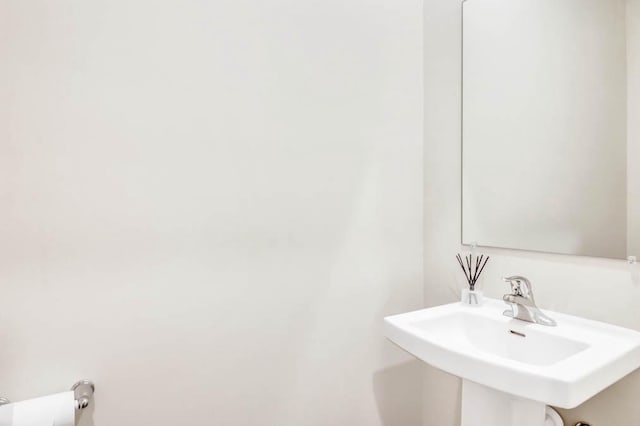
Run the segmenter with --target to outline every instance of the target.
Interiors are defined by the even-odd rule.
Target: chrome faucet
[[[512,308],[505,311],[504,315],[517,319],[538,324],[549,326],[557,326],[556,321],[541,312],[536,305],[532,291],[531,284],[527,278],[520,276],[510,276],[502,279],[506,282],[510,283],[511,289],[511,294],[504,295],[503,300]]]

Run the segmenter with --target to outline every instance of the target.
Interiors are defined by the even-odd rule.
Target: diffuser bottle
[[[472,253],[463,257],[459,253],[456,257],[462,273],[464,276],[461,294],[461,303],[471,306],[481,306],[483,303],[483,294],[481,286],[482,280],[482,273],[490,257],[483,255],[476,256],[472,250]]]

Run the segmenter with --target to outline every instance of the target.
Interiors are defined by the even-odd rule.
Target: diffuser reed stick
[[[490,257],[482,255],[478,256],[474,256],[474,254],[471,254],[465,257],[464,263],[462,257],[459,253],[455,256],[462,270],[469,285],[469,289],[474,292],[475,286],[483,271]]]

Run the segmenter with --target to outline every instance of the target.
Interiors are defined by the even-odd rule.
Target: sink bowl
[[[517,397],[564,408],[574,408],[631,372],[640,366],[640,333],[624,328],[559,313],[547,312],[559,325],[552,327],[529,323],[504,316],[503,311],[508,307],[501,301],[486,298],[482,307],[472,307],[457,303],[406,313],[385,318],[385,334],[392,341],[418,358],[435,367],[474,383]]]

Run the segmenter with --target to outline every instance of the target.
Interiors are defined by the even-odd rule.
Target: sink
[[[537,426],[544,424],[544,412],[546,404],[569,409],[577,406],[633,371],[640,366],[640,333],[624,328],[554,312],[545,312],[559,323],[554,327],[530,323],[504,316],[503,312],[507,307],[502,300],[487,299],[480,308],[457,303],[391,316],[385,318],[385,335],[393,342],[426,363],[463,379],[463,425],[498,425],[529,424]],[[503,420],[496,418],[495,410],[502,413]],[[478,413],[484,411],[492,411],[484,416],[485,420]]]

